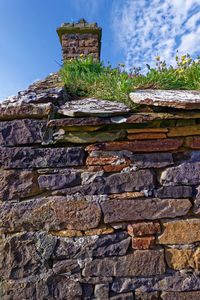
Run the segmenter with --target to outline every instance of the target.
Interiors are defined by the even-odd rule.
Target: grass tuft
[[[200,89],[200,57],[198,56],[196,60],[192,59],[189,54],[180,57],[176,56],[176,67],[171,66],[167,67],[165,61],[161,61],[160,57],[156,57],[156,67],[152,68],[147,64],[148,71],[146,75],[140,73],[141,69],[133,67],[127,72],[123,64],[119,63],[117,68],[111,68],[112,65],[104,66],[102,62],[94,61],[93,57],[84,57],[82,53],[79,59],[71,59],[65,62],[61,71],[61,76],[69,95],[73,96],[102,98],[103,99],[120,101],[130,106],[129,95],[130,92],[138,89],[162,89],[166,90],[173,89],[197,90]]]

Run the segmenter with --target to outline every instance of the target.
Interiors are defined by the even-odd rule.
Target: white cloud
[[[140,66],[144,68],[148,62],[152,67],[155,63],[155,57],[159,56],[169,64],[173,64],[177,49],[182,53],[190,53],[191,55],[200,49],[200,26],[197,25],[200,18],[200,0],[177,0],[173,1],[169,0],[124,0],[122,1],[114,1],[112,17],[113,19],[113,28],[118,45],[123,49],[127,66]]]

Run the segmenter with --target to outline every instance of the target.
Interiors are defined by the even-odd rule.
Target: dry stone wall
[[[166,105],[154,106],[145,102],[150,96],[141,98],[143,102],[137,110],[132,111],[123,104],[95,99],[78,99],[65,102],[65,93],[63,88],[45,88],[42,82],[43,89],[39,89],[38,85],[4,101],[0,107],[0,260],[1,300],[48,299],[73,300],[105,299],[118,300],[161,299],[165,300],[200,299],[200,289],[199,265],[200,257],[200,113],[197,98],[195,109],[176,108],[177,95],[174,91],[174,105],[170,108]],[[157,96],[162,100],[162,92]],[[155,92],[150,91],[152,99]],[[183,99],[185,94],[178,95]],[[134,93],[130,96],[134,100]]]

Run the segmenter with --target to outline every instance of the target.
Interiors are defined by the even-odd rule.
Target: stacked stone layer
[[[200,113],[198,109],[188,111],[176,108],[158,109],[141,106],[140,111],[132,111],[123,104],[95,99],[83,99],[64,103],[65,94],[63,88],[37,90],[39,88],[20,93],[2,103],[0,109],[0,252],[1,300],[22,299],[84,299],[124,299],[161,299],[165,300],[178,299],[200,299],[199,263],[200,259]]]

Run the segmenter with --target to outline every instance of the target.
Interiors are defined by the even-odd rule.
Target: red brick
[[[156,234],[161,232],[160,225],[158,222],[141,222],[137,223],[132,223],[127,226],[128,233],[132,236],[142,236]]]
[[[130,199],[144,197],[144,193],[140,192],[127,192],[119,194],[115,194],[109,195],[110,200],[111,199]]]
[[[106,156],[96,157],[87,157],[86,161],[86,165],[109,165],[115,162],[119,161],[119,157],[115,157],[110,155]]]
[[[191,137],[187,137],[186,140],[186,146],[187,146],[193,149],[200,149],[200,136],[195,136]]]
[[[154,246],[155,246],[155,238],[154,236],[150,236],[148,237],[132,237],[132,248],[135,249],[149,249]]]
[[[111,172],[109,173],[114,172],[119,172],[124,168],[128,166],[128,164],[123,164],[119,165],[109,165],[103,166],[104,171],[107,172]]]

